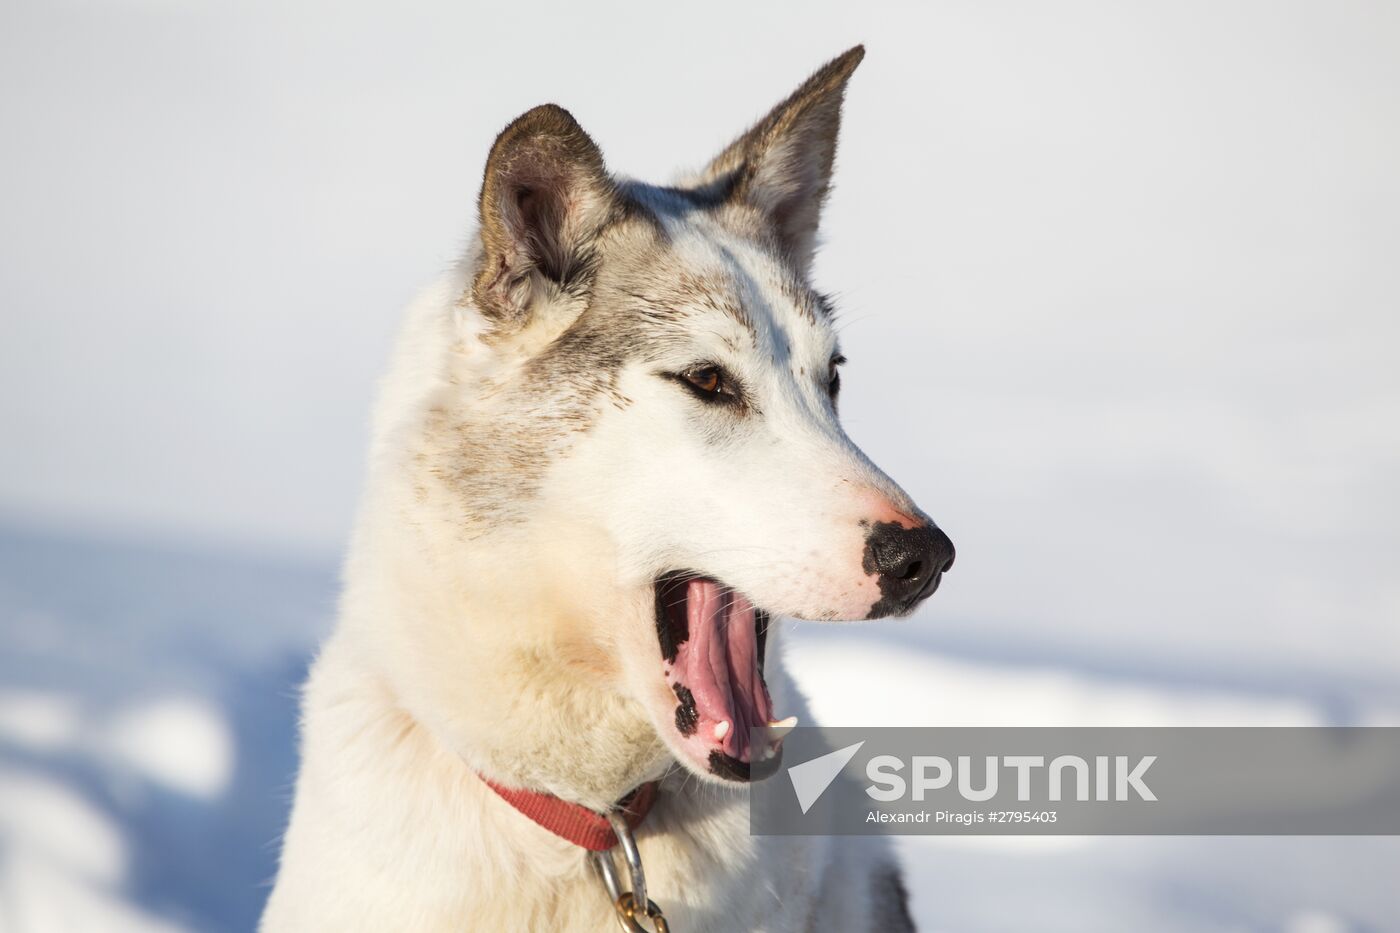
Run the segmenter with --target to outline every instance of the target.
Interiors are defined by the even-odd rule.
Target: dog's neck
[[[499,540],[494,547],[464,547],[430,520],[402,521],[393,498],[371,502],[352,547],[338,630],[317,661],[307,690],[304,761],[278,896],[299,906],[300,891],[340,891],[345,884],[385,893],[369,899],[376,929],[402,925],[392,909],[408,885],[437,919],[420,928],[452,930],[465,917],[478,924],[578,930],[603,928],[615,920],[582,848],[528,822],[480,779],[545,792],[601,812],[646,779],[662,778],[657,800],[639,834],[657,900],[699,930],[732,929],[736,903],[746,918],[774,909],[772,881],[751,898],[750,870],[810,880],[810,866],[782,839],[780,857],[757,859],[758,842],[745,832],[747,785],[708,782],[678,768],[632,691],[646,682],[667,689],[656,668],[654,593],[589,593],[585,581],[616,579],[602,563],[584,568],[596,574],[553,587],[539,585],[539,568],[560,556],[545,542]],[[781,707],[807,715],[781,668],[780,632],[772,631],[767,652],[770,688]],[[643,669],[629,671],[621,653],[593,638],[592,613],[615,612],[609,629],[648,647],[631,655]],[[608,560],[598,542],[578,542],[556,521],[557,545],[579,562]],[[281,928],[296,929],[320,923],[340,905],[312,900],[306,910]],[[465,566],[455,558],[463,552],[493,559]],[[709,915],[709,903],[726,905],[719,915]],[[522,891],[530,912],[521,920]]]
[[[399,707],[475,772],[503,784],[545,792],[601,810],[640,784],[659,777],[673,761],[639,703],[628,694],[629,673],[617,649],[600,640],[598,631],[620,631],[635,639],[655,639],[650,596],[607,589],[595,581],[612,579],[596,539],[583,546],[560,540],[551,545],[504,534],[487,546],[463,548],[439,522],[370,521],[352,549],[342,616],[342,635],[375,665]],[[559,548],[569,548],[571,574],[566,579],[554,557]],[[631,624],[597,625],[603,614],[632,620]]]

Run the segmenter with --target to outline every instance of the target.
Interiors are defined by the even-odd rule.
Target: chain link
[[[639,850],[623,815],[615,811],[608,814],[608,819],[619,841],[617,848],[621,850],[627,867],[631,890],[623,892],[611,851],[591,853],[605,888],[617,914],[620,926],[627,933],[669,933],[669,927],[660,907],[646,896],[647,887]],[[641,922],[649,921],[650,929]]]

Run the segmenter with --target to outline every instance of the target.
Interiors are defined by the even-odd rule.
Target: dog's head
[[[551,605],[574,601],[580,619],[568,636],[614,658],[618,689],[646,709],[651,724],[676,756],[700,774],[746,780],[772,751],[751,747],[750,731],[775,719],[763,676],[766,629],[771,616],[850,621],[906,614],[935,591],[955,552],[949,538],[849,440],[838,420],[841,356],[830,302],[807,281],[821,208],[829,188],[844,89],[863,52],[857,48],[830,62],[686,184],[658,187],[613,178],[595,144],[564,109],[544,105],[521,116],[500,135],[490,153],[480,200],[480,235],[459,306],[464,362],[430,416],[438,442],[424,471],[480,547],[494,536],[530,551],[528,586],[551,592]],[[922,412],[912,405],[906,419],[916,428]]]

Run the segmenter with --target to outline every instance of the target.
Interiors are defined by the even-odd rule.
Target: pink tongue
[[[750,729],[766,727],[772,717],[771,703],[760,671],[755,607],[745,597],[707,578],[688,580],[686,593],[688,638],[679,648],[672,676],[692,692],[698,716],[698,737],[739,761],[751,762]],[[723,738],[715,738],[715,727],[726,720],[730,726]]]

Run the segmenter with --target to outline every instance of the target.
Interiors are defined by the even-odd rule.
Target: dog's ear
[[[525,325],[536,302],[552,294],[567,293],[583,285],[591,271],[592,240],[613,214],[616,197],[599,149],[567,111],[549,103],[530,110],[511,123],[497,138],[488,157],[479,203],[481,259],[472,283],[472,298],[499,331],[511,331]]]
[[[823,66],[757,124],[718,155],[700,175],[696,188],[707,189],[716,196],[747,202],[767,216],[785,252],[796,267],[805,274],[811,263],[822,206],[829,190],[839,130],[844,92],[849,78],[864,56],[864,46],[856,46]]]

